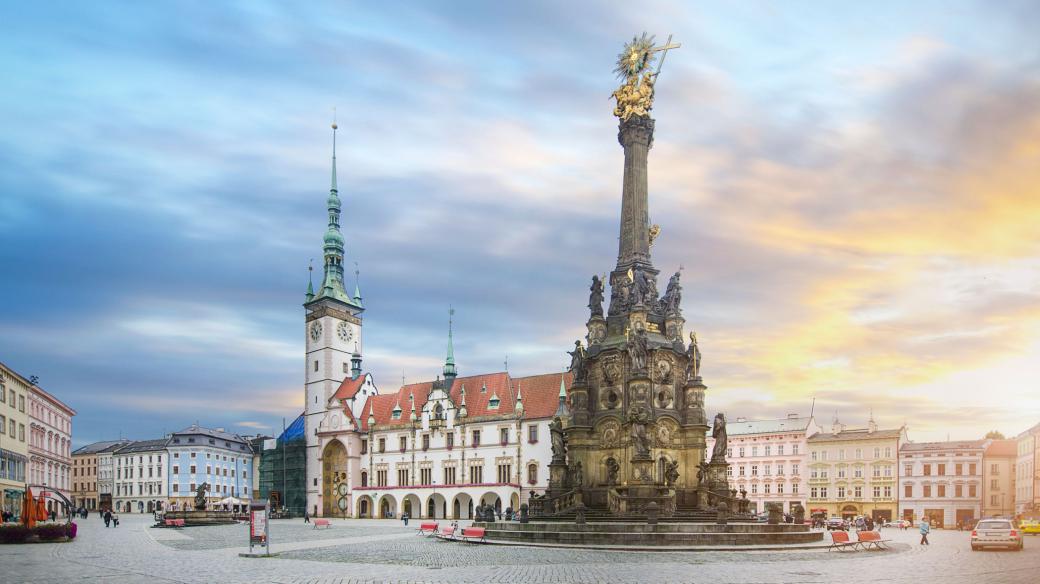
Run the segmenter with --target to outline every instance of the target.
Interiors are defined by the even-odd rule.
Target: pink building
[[[71,499],[70,478],[72,465],[71,446],[72,418],[76,413],[73,409],[38,386],[30,386],[29,413],[30,430],[29,455],[29,475],[27,479],[31,485],[41,485],[58,492]],[[47,509],[61,512],[60,506],[54,498],[48,498]]]
[[[785,513],[791,511],[791,505],[796,502],[802,503],[808,516],[807,495],[807,438],[822,431],[812,417],[800,417],[796,414],[790,414],[784,419],[750,421],[742,418],[727,422],[728,448],[727,459],[730,464],[730,487],[738,490],[745,489],[753,511],[762,512],[767,502],[780,502]],[[709,436],[707,450],[711,452],[715,441]]]

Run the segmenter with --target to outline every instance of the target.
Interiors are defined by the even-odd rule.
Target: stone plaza
[[[333,519],[329,529],[315,529],[300,519],[272,521],[271,531],[273,558],[246,558],[238,556],[247,550],[247,524],[154,530],[149,516],[126,515],[118,528],[108,528],[95,516],[79,521],[79,536],[71,543],[0,546],[5,583],[103,582],[108,583],[169,582],[187,583],[238,582],[309,583],[396,582],[615,582],[820,583],[862,578],[879,583],[965,583],[1014,584],[1031,582],[1040,568],[1040,538],[1028,538],[1023,552],[998,551],[970,552],[968,532],[933,530],[930,546],[919,546],[917,530],[882,530],[883,536],[894,541],[889,551],[830,552],[823,549],[772,551],[631,552],[557,548],[537,548],[445,542],[417,535],[414,521],[407,527],[395,520]]]

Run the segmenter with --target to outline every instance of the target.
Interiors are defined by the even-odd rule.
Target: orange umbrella
[[[39,521],[44,521],[49,518],[49,514],[46,507],[46,501],[44,497],[41,496],[37,498],[37,510],[36,519]]]
[[[35,526],[35,509],[36,509],[31,489],[27,487],[25,494],[25,498],[23,502],[21,522],[27,527],[32,528]]]

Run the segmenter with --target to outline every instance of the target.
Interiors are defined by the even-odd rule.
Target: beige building
[[[1015,496],[1014,511],[1016,515],[1031,517],[1040,517],[1040,466],[1038,466],[1038,441],[1040,441],[1040,423],[1016,436]]]
[[[982,517],[1009,516],[1014,514],[1015,482],[1015,471],[1017,451],[1017,443],[1013,440],[988,440],[983,457]]]
[[[104,441],[94,443],[80,448],[72,453],[72,480],[71,499],[76,508],[83,508],[91,511],[101,509],[99,490],[99,455],[104,452],[109,452],[126,443],[125,441]]]
[[[27,479],[28,459],[28,446],[27,429],[29,425],[27,406],[31,382],[0,362],[0,509],[20,516]]]
[[[808,472],[808,512],[849,518],[864,515],[872,516],[876,520],[891,520],[896,518],[898,507],[897,481],[898,477],[898,456],[900,445],[907,441],[905,427],[894,429],[879,429],[872,418],[866,428],[848,428],[835,421],[829,432],[822,432],[808,438],[809,458],[807,462]]]
[[[926,517],[930,520],[932,527],[940,528],[961,525],[971,525],[982,516],[984,452],[987,440],[904,443],[900,449],[900,489],[899,496],[900,518],[913,521]]]

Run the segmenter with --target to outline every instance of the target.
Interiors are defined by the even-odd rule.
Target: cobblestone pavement
[[[279,558],[239,558],[246,535],[245,525],[171,530],[148,529],[149,517],[124,515],[121,527],[107,530],[96,518],[80,521],[80,535],[74,543],[0,546],[0,582],[41,584],[55,582],[127,583],[150,582],[200,583],[269,582],[280,584],[348,584],[356,582],[442,582],[456,584],[471,582],[699,582],[764,584],[845,582],[862,578],[873,583],[916,584],[922,583],[1023,584],[1035,582],[1040,568],[1040,536],[1027,539],[1025,552],[996,551],[970,552],[967,532],[937,531],[930,536],[932,546],[918,546],[915,532],[888,531],[883,534],[897,543],[891,552],[827,552],[823,551],[761,552],[605,552],[565,549],[537,549],[441,542],[414,535],[414,524],[406,529],[397,521],[335,521],[332,530],[315,530],[298,520],[272,522],[272,533]]]

